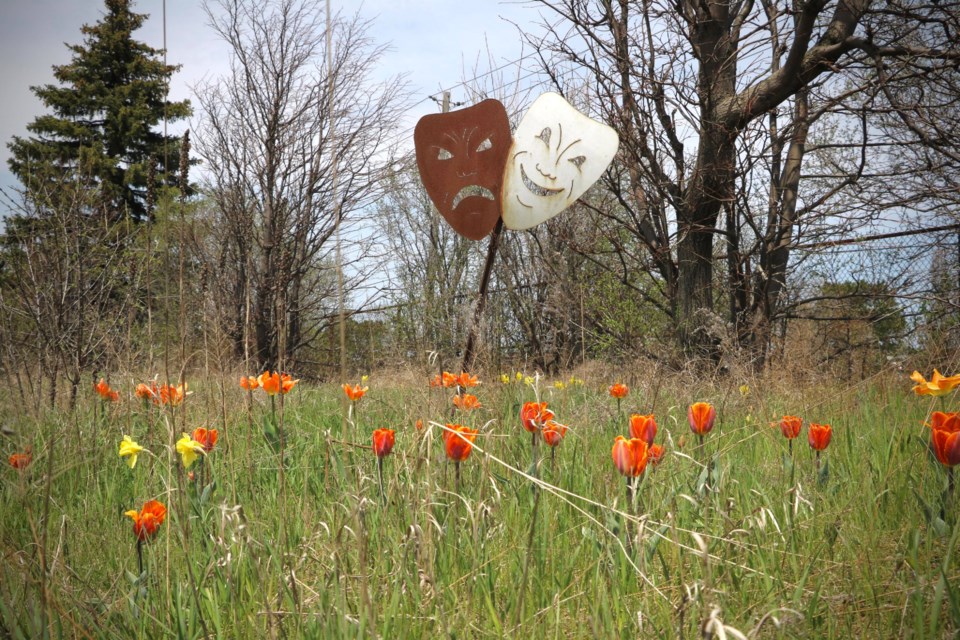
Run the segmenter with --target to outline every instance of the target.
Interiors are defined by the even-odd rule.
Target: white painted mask
[[[502,215],[504,226],[514,230],[524,230],[550,219],[572,204],[597,180],[610,164],[618,148],[618,136],[611,127],[583,115],[556,93],[545,93],[536,100],[524,116],[515,132],[512,146],[507,157],[502,193]]]

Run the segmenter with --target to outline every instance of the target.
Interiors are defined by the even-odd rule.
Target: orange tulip
[[[430,386],[433,387],[438,387],[442,386],[442,380],[440,374],[436,374],[431,380],[430,382]]]
[[[789,415],[784,415],[779,424],[781,431],[786,438],[793,439],[799,435],[802,427],[802,420],[800,417]]]
[[[461,372],[457,378],[457,385],[464,388],[469,388],[477,386],[479,384],[477,376],[472,376],[466,372]]]
[[[462,411],[468,411],[482,407],[476,396],[470,394],[454,395],[453,404]]]
[[[25,470],[32,460],[32,456],[30,452],[24,453],[14,453],[9,456],[8,461],[13,468],[20,470]]]
[[[143,400],[154,399],[156,398],[156,388],[155,384],[148,385],[144,383],[139,383],[135,389],[135,396]]]
[[[522,405],[520,415],[521,423],[526,430],[532,433],[542,428],[545,423],[554,417],[554,413],[548,409],[546,402],[527,402]]]
[[[102,377],[99,382],[94,384],[94,388],[95,392],[99,394],[101,398],[106,399],[109,393],[110,387]]]
[[[139,513],[135,510],[126,511],[124,515],[131,518],[134,523],[134,531],[138,541],[145,541],[154,536],[165,519],[166,513],[166,509],[163,504],[155,500],[150,500],[144,504],[143,508]]]
[[[103,400],[108,400],[114,402],[119,401],[119,394],[108,385],[102,377],[99,382],[94,385],[94,389]]]
[[[442,386],[446,388],[455,387],[458,383],[458,376],[448,372],[444,371],[442,373]]]
[[[948,413],[937,411],[931,415],[932,439],[935,453],[939,461],[946,466],[951,467],[960,463],[960,413]]]
[[[181,404],[187,394],[187,383],[175,386],[168,384],[160,385],[157,390],[157,394],[154,398],[154,404],[169,404],[172,406],[177,406]]]
[[[567,431],[568,427],[565,425],[558,423],[551,419],[547,419],[542,430],[543,438],[550,447],[556,447],[561,443]]]
[[[244,390],[252,391],[256,389],[260,386],[257,378],[252,376],[242,376],[240,380],[240,385]]]
[[[362,398],[368,390],[368,387],[362,387],[358,384],[351,387],[349,384],[343,384],[342,387],[349,400],[355,402]]]
[[[660,462],[665,452],[664,448],[657,444],[649,445],[648,459],[650,463],[655,466],[659,465]]]
[[[204,451],[208,453],[213,449],[216,444],[218,437],[218,431],[215,429],[208,429],[201,427],[194,430],[191,437],[195,441],[203,445]]]
[[[632,414],[629,420],[630,433],[633,438],[638,438],[646,441],[648,445],[652,445],[657,431],[657,425],[653,414],[648,415]]]
[[[610,396],[615,398],[619,400],[627,396],[629,392],[629,389],[627,385],[620,383],[616,383],[609,387],[609,392]]]
[[[932,378],[929,382],[917,371],[914,371],[910,378],[918,384],[913,387],[913,391],[919,395],[942,396],[948,394],[960,385],[960,374],[948,377],[943,376],[935,368]]]
[[[823,450],[829,445],[832,434],[832,427],[828,424],[822,424],[810,423],[808,429],[808,442],[811,447],[818,452]]]
[[[716,417],[716,410],[710,403],[698,402],[690,406],[688,410],[688,421],[692,431],[702,437],[712,430]]]
[[[629,477],[636,477],[643,473],[647,463],[649,451],[646,441],[638,438],[627,439],[621,435],[616,437],[612,451],[613,462],[622,475]]]
[[[461,462],[469,456],[478,431],[465,426],[454,424],[446,424],[447,428],[443,433],[446,455],[455,462]]]
[[[287,394],[300,380],[293,380],[289,374],[276,372],[271,372],[268,370],[256,378],[259,385],[268,395]]]
[[[417,431],[422,431],[424,426],[423,423],[422,419],[418,419],[415,423],[415,427]]]
[[[395,443],[395,431],[388,429],[382,428],[373,431],[373,448],[375,453],[378,458],[383,458],[390,454]]]

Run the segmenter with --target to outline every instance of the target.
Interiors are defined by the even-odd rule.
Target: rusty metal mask
[[[414,129],[415,152],[422,183],[440,213],[456,232],[471,240],[480,240],[492,231],[501,215],[501,190],[507,157],[511,144],[509,121],[503,105],[498,100],[488,99],[470,107],[452,112],[423,116]]]

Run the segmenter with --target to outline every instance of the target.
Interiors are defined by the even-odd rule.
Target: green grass
[[[398,637],[701,637],[704,626],[721,624],[758,638],[947,637],[960,631],[957,503],[939,520],[947,475],[926,449],[929,402],[913,396],[904,381],[879,379],[856,388],[767,386],[757,381],[745,396],[736,383],[714,388],[642,380],[624,402],[622,416],[598,379],[560,391],[543,383],[541,393],[571,430],[552,461],[531,465],[530,438],[516,419],[521,401],[533,399],[533,389],[522,384],[503,385],[494,377],[476,390],[484,406],[462,422],[483,429],[475,451],[463,465],[460,492],[455,492],[453,466],[445,463],[438,425],[419,434],[413,422],[450,420],[450,392],[417,385],[389,385],[372,378],[370,391],[344,428],[338,388],[300,385],[283,402],[283,476],[277,444],[262,435],[271,406],[259,392],[251,415],[245,410],[245,393],[228,380],[222,408],[219,382],[198,380],[182,409],[163,414],[127,399],[95,419],[92,398],[76,412],[16,418],[16,405],[6,408],[17,439],[5,442],[4,456],[31,443],[35,460],[24,474],[5,466],[0,477],[0,636],[5,637]],[[638,516],[626,514],[624,479],[613,468],[610,451],[615,434],[626,433],[630,411],[650,412],[653,398],[666,458],[641,481]],[[833,440],[824,457],[828,473],[817,475],[804,428],[790,460],[785,439],[769,424],[785,412],[834,425]],[[204,490],[189,481],[170,445],[185,426],[220,429],[220,440],[197,475],[213,480]],[[139,576],[132,522],[121,514],[152,498],[168,504],[168,518],[144,551],[145,572]],[[720,419],[701,452],[686,425],[686,405],[699,399],[715,403]],[[397,429],[396,448],[384,464],[385,505],[381,500],[370,436],[378,426]],[[116,454],[124,433],[149,449],[132,472]]]

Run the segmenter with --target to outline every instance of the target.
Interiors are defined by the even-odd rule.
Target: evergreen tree
[[[172,185],[177,185],[179,142],[178,136],[165,136],[155,129],[165,116],[168,123],[180,120],[191,114],[190,101],[168,102],[165,97],[170,78],[179,66],[163,64],[162,52],[134,39],[131,34],[141,27],[148,16],[131,12],[131,0],[105,0],[106,15],[93,26],[83,25],[84,42],[80,45],[67,45],[74,55],[70,64],[53,66],[58,85],[31,87],[33,91],[52,112],[35,119],[27,128],[33,135],[28,138],[15,137],[9,146],[12,156],[8,162],[11,170],[25,187],[27,196],[39,204],[56,206],[56,198],[64,181],[89,183],[98,187],[100,200],[115,222],[128,215],[137,220],[147,219],[146,192],[151,162],[157,177]]]

